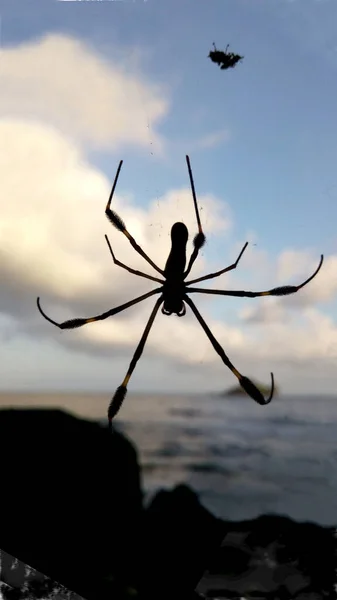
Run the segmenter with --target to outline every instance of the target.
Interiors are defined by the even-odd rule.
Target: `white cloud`
[[[170,143],[171,153],[176,154],[183,154],[186,152],[186,148],[191,148],[195,151],[211,150],[227,142],[231,139],[231,133],[226,127],[200,136],[192,136],[184,139],[180,137],[179,139]],[[200,123],[197,121],[195,128],[196,132],[200,127]]]
[[[80,41],[65,35],[48,35],[40,40],[22,44],[18,47],[1,49],[0,72],[0,116],[25,118],[40,121],[56,127],[66,135],[95,148],[108,149],[119,148],[124,145],[147,145],[149,135],[144,113],[146,106],[146,117],[151,120],[153,145],[158,153],[163,150],[164,141],[156,129],[159,122],[166,115],[168,108],[168,91],[121,67],[107,62],[91,48]]]
[[[258,324],[275,322],[276,323],[281,323],[285,324],[288,318],[287,312],[283,304],[282,304],[273,298],[265,298],[257,305],[251,305],[242,309],[239,314],[241,319],[246,322]]]
[[[267,355],[269,364],[284,362],[290,366],[299,364],[306,365],[309,370],[311,366],[319,371],[318,366],[325,362],[335,367],[337,355],[337,328],[332,318],[323,314],[315,308],[307,308],[302,311],[300,319],[288,313],[286,323],[268,323],[268,327],[261,327],[257,333],[255,358],[266,360]]]
[[[294,306],[299,306],[308,305],[314,303],[331,301],[336,295],[337,291],[337,282],[336,278],[337,262],[337,256],[326,256],[321,269],[315,278],[299,292],[291,298]],[[314,256],[312,252],[288,251],[282,253],[278,261],[278,281],[284,281],[292,278],[294,285],[299,284],[310,276],[315,270],[319,264],[320,256]]]
[[[226,129],[222,129],[208,134],[192,143],[196,148],[205,149],[212,149],[220,145],[224,142],[228,142],[230,139],[230,132]]]
[[[337,280],[335,275],[337,270],[337,256],[326,256],[322,266],[316,277],[296,293],[285,297],[267,297],[255,300],[253,306],[245,307],[239,314],[244,321],[252,323],[289,323],[290,310],[296,310],[294,318],[298,319],[305,309],[320,303],[327,303],[333,301],[337,294]],[[277,260],[273,276],[274,284],[261,287],[261,291],[284,285],[297,285],[306,280],[314,272],[318,265],[320,257],[314,258],[313,252],[292,251],[288,250],[281,253]]]
[[[111,185],[102,174],[87,163],[78,148],[54,129],[41,124],[14,120],[3,120],[0,124],[0,276],[1,280],[0,309],[3,318],[9,318],[15,323],[16,335],[30,336],[35,340],[42,336],[66,347],[93,355],[114,357],[131,356],[139,340],[154,303],[153,298],[101,323],[95,323],[74,331],[60,331],[42,319],[36,308],[36,297],[40,295],[43,308],[51,317],[61,321],[74,316],[92,316],[131,299],[155,287],[155,283],[131,275],[113,264],[103,235],[107,232],[117,258],[136,269],[155,275],[151,268],[132,248],[125,237],[109,224],[103,212]],[[261,304],[253,300],[250,314],[261,324],[251,328],[248,323],[231,325],[212,316],[214,297],[194,294],[192,298],[234,364],[244,374],[266,377],[269,370],[277,372],[284,364],[289,374],[299,365],[306,366],[313,374],[319,365],[331,364],[332,374],[337,348],[337,329],[334,321],[314,308],[317,302],[333,298],[336,294],[335,272],[337,257],[329,256],[323,265],[315,286],[313,280],[308,287],[308,295],[303,302],[304,289],[293,297],[279,299],[265,298]],[[189,253],[196,228],[190,189],[168,191],[163,197],[150,202],[147,208],[140,208],[131,196],[121,198],[117,191],[112,205],[125,221],[129,230],[160,267],[164,266],[170,247],[170,229],[173,222],[183,219],[190,231]],[[189,309],[184,319],[164,317],[160,314],[152,329],[146,348],[145,356],[158,358],[162,355],[168,363],[196,367],[204,362],[214,377],[230,381],[232,377],[212,348],[210,342]],[[280,256],[274,268],[264,252],[250,250],[245,257],[245,263],[251,271],[252,279],[267,280],[267,271],[274,272],[275,285],[302,281],[317,265],[312,254],[287,251]],[[231,224],[225,204],[212,196],[199,196],[199,202],[207,231],[213,234],[227,232]],[[191,276],[196,277],[213,271],[213,265],[207,264],[207,246],[204,257],[200,256]],[[301,311],[288,311],[290,299],[301,296]],[[241,273],[234,271],[229,279],[229,288],[235,289]],[[223,307],[227,301],[226,297],[217,300]]]
[[[151,137],[157,153],[165,146],[157,128],[168,109],[167,92],[131,72],[107,63],[86,45],[69,37],[52,35],[41,40],[2,51],[0,66],[0,250],[0,261],[2,330],[6,340],[10,334],[9,322],[18,335],[54,340],[62,346],[95,355],[132,356],[154,303],[153,298],[111,319],[72,331],[60,331],[42,319],[36,308],[36,296],[41,296],[42,306],[51,317],[61,321],[74,316],[93,316],[156,287],[155,283],[131,275],[113,264],[103,236],[107,232],[117,258],[136,269],[155,275],[152,269],[131,247],[125,237],[108,223],[104,211],[111,184],[100,172],[89,164],[81,150],[82,145],[105,149],[120,148],[124,145],[148,145],[149,134],[143,108],[152,126]],[[263,373],[286,366],[289,374],[299,364],[307,367],[308,371],[335,360],[337,345],[337,329],[333,320],[316,309],[315,304],[335,299],[337,291],[337,256],[328,256],[316,279],[294,296],[249,301],[240,312],[244,322],[234,326],[212,317],[214,297],[194,294],[192,298],[236,367],[247,375]],[[113,206],[137,241],[157,264],[163,268],[170,248],[170,228],[175,221],[184,221],[190,232],[189,253],[196,228],[190,188],[171,190],[142,209],[132,195],[122,198],[116,193]],[[232,377],[212,348],[209,340],[189,310],[184,319],[158,317],[149,337],[145,354],[187,367],[206,363],[210,373],[218,373],[228,382]],[[250,251],[244,254],[242,266],[250,271],[245,289],[254,281],[254,289],[302,282],[315,268],[320,257],[308,252],[285,251],[273,265],[265,251]],[[198,196],[203,224],[208,236],[229,232],[231,221],[227,205],[211,195]],[[220,130],[196,141],[195,147],[212,149],[229,138],[228,130]],[[191,279],[215,270],[207,263],[207,246],[194,266]],[[230,289],[242,288],[241,269],[229,275]],[[212,288],[215,279],[204,285]],[[228,300],[224,297],[217,300],[218,304]]]
[[[114,265],[103,236],[107,232],[117,258],[134,268],[153,275],[158,275],[132,248],[125,237],[108,223],[104,211],[111,184],[102,174],[87,163],[76,146],[53,129],[37,123],[3,120],[0,124],[0,275],[2,283],[0,309],[3,314],[17,318],[23,331],[50,336],[65,344],[87,344],[88,351],[104,351],[113,344],[115,352],[135,344],[154,301],[150,300],[104,323],[64,334],[44,321],[37,311],[35,298],[40,295],[42,306],[50,316],[61,320],[75,316],[97,314],[157,287],[155,283],[132,275]],[[147,210],[135,206],[131,197],[121,199],[117,190],[112,207],[119,213],[138,242],[160,267],[164,267],[170,248],[170,228],[175,221],[182,220],[190,230],[189,253],[197,230],[190,189],[169,191],[165,196],[150,203]],[[199,196],[199,202],[208,232],[226,231],[230,225],[225,205],[212,196]],[[182,346],[175,342],[169,325],[165,345],[161,340],[161,335],[153,338],[157,351],[180,356]],[[205,262],[201,256],[193,271],[194,276],[204,273]],[[186,322],[184,337],[188,343],[190,329]],[[161,223],[161,236],[157,226],[150,226]]]

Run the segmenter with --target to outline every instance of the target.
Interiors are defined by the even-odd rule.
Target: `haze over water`
[[[310,520],[323,525],[335,525],[337,521],[337,396],[287,396],[275,398],[269,406],[261,407],[246,397],[222,398],[208,395],[146,395],[129,392],[115,424],[136,445],[142,468],[143,486],[148,498],[159,488],[171,488],[178,483],[187,483],[197,491],[203,504],[216,515],[225,519],[236,520],[255,517],[262,513],[272,512],[289,516],[298,520]],[[2,394],[0,396],[0,407],[28,407],[61,408],[81,417],[97,420],[106,425],[106,413],[110,398],[109,393],[91,394]]]

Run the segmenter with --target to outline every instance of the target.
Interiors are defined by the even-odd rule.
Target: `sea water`
[[[226,398],[209,395],[191,395],[137,394],[129,391],[124,404],[115,421],[115,427],[127,435],[136,447],[142,469],[142,482],[147,503],[158,489],[171,489],[179,483],[189,484],[198,494],[202,504],[215,515],[224,519],[237,520],[252,518],[264,513],[275,513],[285,515],[301,521],[308,520],[324,525],[337,525],[337,396],[277,396],[268,406],[259,406],[246,396]],[[100,421],[103,425],[107,424],[106,412],[112,394],[30,394],[0,394],[0,407],[30,407],[61,408],[75,415]]]

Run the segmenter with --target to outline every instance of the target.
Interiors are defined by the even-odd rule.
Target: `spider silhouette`
[[[101,314],[90,318],[77,318],[58,323],[47,316],[42,309],[38,297],[37,302],[38,309],[45,319],[61,329],[73,329],[97,321],[103,320],[120,312],[156,294],[160,294],[153,308],[139,343],[136,349],[123,382],[117,389],[110,403],[108,410],[109,426],[121,407],[127,392],[127,386],[138,361],[141,356],[151,328],[161,305],[161,312],[165,315],[175,314],[180,317],[186,314],[186,304],[189,306],[209,339],[214,349],[225,364],[237,378],[244,391],[260,405],[266,405],[271,401],[274,389],[274,378],[271,372],[271,389],[269,397],[265,399],[261,392],[248,377],[243,376],[234,366],[214,336],[192,300],[187,295],[191,293],[199,293],[240,297],[281,296],[291,294],[296,292],[310,282],[317,274],[323,264],[323,254],[315,272],[304,282],[296,286],[283,286],[260,292],[206,289],[195,287],[189,287],[193,284],[219,276],[236,268],[248,244],[246,242],[235,262],[229,266],[216,272],[185,282],[198,255],[206,240],[202,227],[200,219],[191,167],[189,157],[186,157],[198,229],[193,241],[194,248],[189,260],[186,271],[186,246],[188,238],[188,228],[181,222],[176,222],[171,229],[171,249],[164,270],[160,269],[147,255],[129,232],[122,220],[110,207],[123,161],[120,161],[105,212],[106,216],[113,225],[126,236],[132,246],[164,279],[154,277],[132,268],[119,261],[114,254],[107,235],[105,236],[114,264],[134,274],[162,284],[151,291],[128,302]]]
[[[225,70],[226,69],[235,67],[236,64],[241,61],[244,57],[237,54],[231,53],[233,52],[228,52],[229,44],[226,47],[225,51],[221,51],[217,49],[214,43],[213,44],[214,50],[210,51],[208,57],[214,62],[220,66],[221,70]]]

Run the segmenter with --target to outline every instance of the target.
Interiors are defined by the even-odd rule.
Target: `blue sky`
[[[133,256],[125,238],[107,224],[103,209],[120,158],[124,162],[114,202],[130,230],[163,266],[169,249],[169,231],[174,220],[185,220],[192,238],[196,230],[185,158],[189,153],[208,242],[196,267],[197,276],[233,263],[245,241],[251,242],[237,270],[212,282],[206,287],[260,290],[307,279],[324,253],[326,262],[316,280],[294,297],[258,300],[193,298],[240,372],[265,380],[272,370],[284,392],[334,391],[337,338],[336,314],[337,222],[337,121],[336,117],[337,5],[333,0],[213,0],[79,2],[6,0],[1,2],[0,107],[1,136],[0,183],[3,221],[0,230],[1,273],[0,330],[2,341],[1,389],[82,389],[113,391],[123,378],[151,308],[151,301],[107,322],[70,332],[60,331],[43,321],[34,304],[38,294],[46,312],[56,319],[95,315],[152,288],[111,264],[102,233],[108,233],[119,259],[150,273],[141,258]],[[190,314],[184,319],[159,317],[128,389],[178,391],[221,389],[235,383]],[[213,42],[222,50],[227,44],[245,58],[234,70],[222,71],[207,58]]]

